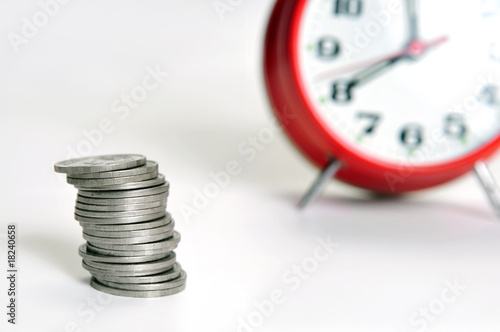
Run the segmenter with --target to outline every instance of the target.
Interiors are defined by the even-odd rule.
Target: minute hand
[[[331,70],[327,70],[316,75],[315,80],[317,82],[324,80],[328,80],[354,71],[361,68],[365,68],[372,69],[372,67],[378,67],[379,63],[383,67],[391,66],[390,62],[403,58],[411,57],[412,58],[417,58],[423,54],[429,49],[435,47],[448,41],[447,35],[428,42],[414,41],[407,47],[401,51],[386,55],[376,58],[356,63],[349,66],[345,66]]]
[[[421,56],[430,48],[442,43],[448,39],[447,37],[443,37],[429,43],[424,43],[417,40],[412,42],[405,50],[405,51],[391,58],[380,61],[359,72],[351,78],[349,85],[352,87],[363,83],[374,77],[377,74],[387,69],[401,60],[405,59],[409,59],[416,60]]]
[[[416,59],[424,53],[430,47],[440,44],[448,39],[447,37],[443,37],[432,42],[426,44],[416,41],[412,43],[402,52],[391,57],[387,58],[371,63],[366,69],[362,70],[356,74],[349,80],[337,80],[334,84],[332,98],[338,102],[349,102],[352,98],[352,89],[357,86],[369,80],[398,62],[403,59]]]

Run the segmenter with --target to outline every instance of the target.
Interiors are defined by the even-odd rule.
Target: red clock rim
[[[302,23],[303,13],[308,0],[297,0],[292,16],[289,37],[289,52],[291,59],[292,76],[298,89],[299,95],[302,100],[309,110],[308,114],[312,117],[318,128],[324,134],[332,138],[339,149],[343,151],[347,156],[356,158],[366,163],[371,167],[377,168],[383,171],[387,171],[398,172],[402,165],[386,161],[373,157],[354,147],[355,151],[352,146],[332,131],[318,113],[314,104],[306,92],[305,85],[300,74],[298,48],[300,28]],[[411,165],[414,175],[421,174],[421,175],[441,173],[451,169],[461,169],[465,167],[472,169],[475,162],[483,158],[488,158],[497,150],[500,145],[500,132],[495,138],[471,152],[465,155],[446,162],[442,162],[429,165]]]

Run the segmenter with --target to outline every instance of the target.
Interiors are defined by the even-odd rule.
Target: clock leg
[[[319,197],[326,185],[335,175],[340,169],[342,165],[340,161],[336,159],[332,159],[328,165],[323,170],[307,192],[300,201],[298,205],[300,209],[305,209]]]
[[[475,164],[475,172],[483,187],[488,197],[496,212],[500,215],[500,189],[497,184],[494,178],[487,165],[484,161],[480,161]]]

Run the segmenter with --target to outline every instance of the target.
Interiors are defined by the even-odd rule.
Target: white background
[[[6,269],[6,223],[18,223],[19,233],[18,325],[13,327],[6,323],[7,282],[0,272],[1,331],[66,331],[73,323],[82,331],[158,331],[348,331],[418,331],[409,318],[422,307],[438,303],[448,280],[468,287],[427,326],[428,331],[497,331],[500,324],[500,224],[472,175],[442,187],[394,200],[370,198],[365,192],[332,182],[324,196],[310,209],[300,213],[294,205],[317,172],[279,132],[251,161],[236,149],[249,138],[269,126],[272,116],[264,88],[261,65],[263,39],[273,0],[242,0],[221,20],[214,9],[212,0],[156,1],[70,1],[16,54],[7,37],[10,32],[20,33],[24,17],[30,18],[41,9],[37,1],[3,0],[0,5],[0,39],[1,185],[0,198],[2,271]],[[77,248],[83,242],[79,226],[72,216],[76,191],[52,170],[54,163],[67,157],[68,148],[74,149],[86,139],[84,132],[97,128],[104,117],[112,120],[114,130],[92,147],[91,154],[141,153],[158,162],[171,185],[170,207],[182,236],[177,257],[189,275],[187,291],[171,297],[151,300],[101,297],[89,284],[89,274],[81,268]],[[181,212],[181,206],[192,206],[196,192],[211,182],[210,172],[222,171],[230,160],[237,160],[243,171],[196,215],[186,219]],[[149,66],[170,73],[123,121],[111,110],[113,102],[142,82]],[[340,246],[324,261],[319,264],[297,288],[287,278],[295,266],[311,260],[320,239],[331,240]],[[265,303],[277,289],[284,293],[284,300],[262,320],[255,303]],[[256,328],[238,328],[251,317]],[[500,175],[500,163],[493,161],[492,170]]]

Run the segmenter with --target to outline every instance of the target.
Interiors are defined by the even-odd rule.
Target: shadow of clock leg
[[[336,174],[340,169],[342,165],[340,161],[336,159],[332,159],[330,162],[319,175],[310,188],[299,202],[298,207],[301,209],[305,209],[313,203],[320,195],[323,191],[326,185]]]
[[[500,189],[487,165],[484,161],[480,161],[475,164],[475,172],[487,195],[496,212],[500,216]]]

